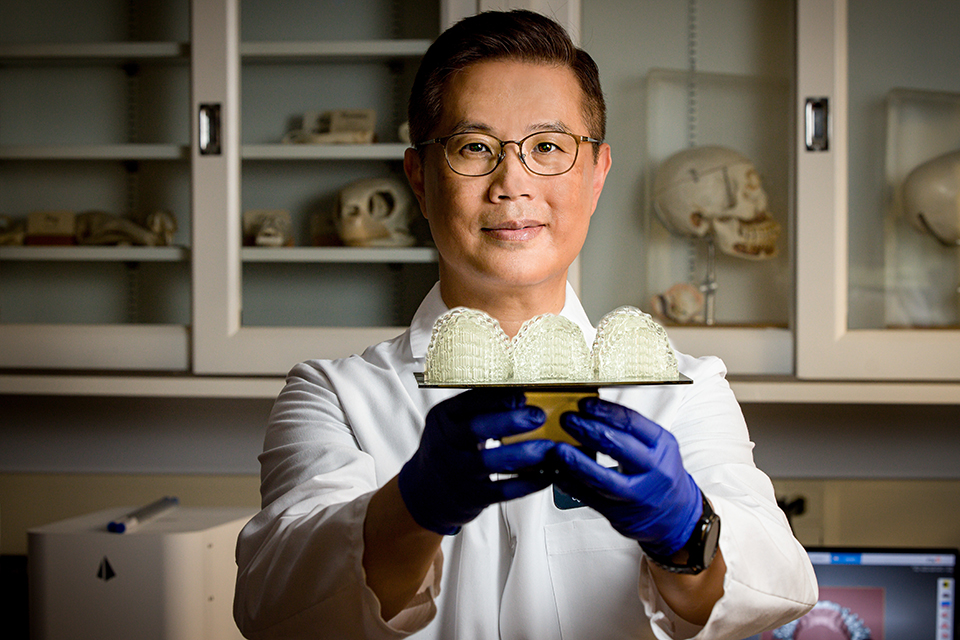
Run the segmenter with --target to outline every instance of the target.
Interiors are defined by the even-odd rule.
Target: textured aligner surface
[[[426,356],[424,377],[425,381],[433,383],[452,382],[474,383],[479,382],[494,382],[507,380],[511,374],[510,340],[495,319],[481,311],[459,307],[442,315],[434,325]]]
[[[512,345],[514,380],[526,382],[551,381],[580,381],[589,379],[591,375],[590,355],[582,332],[579,326],[567,318],[550,314],[544,314],[531,319],[524,323],[514,339]]]
[[[669,345],[665,330],[649,315],[633,307],[625,306],[608,313],[599,324],[592,351],[594,362],[594,374],[598,380],[620,381],[625,380],[664,380],[677,378],[678,373],[676,356]]]
[[[561,316],[546,314],[527,320],[512,342],[494,318],[479,310],[458,307],[442,315],[434,325],[426,356],[424,381],[431,384],[571,382],[611,382],[663,380],[675,380],[678,376],[676,357],[669,345],[665,330],[649,315],[633,307],[622,307],[609,313],[601,320],[592,349],[588,350],[581,330],[574,322]]]

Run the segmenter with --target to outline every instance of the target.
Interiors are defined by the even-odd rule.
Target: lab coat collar
[[[443,302],[440,292],[440,286],[438,281],[421,303],[411,323],[410,330],[410,343],[413,356],[418,359],[424,358],[428,347],[433,325],[438,318],[449,309]],[[576,323],[582,329],[588,348],[593,342],[596,331],[592,325],[569,281],[566,285],[565,304],[560,314]]]

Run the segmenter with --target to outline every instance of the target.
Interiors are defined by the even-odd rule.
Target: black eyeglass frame
[[[579,146],[585,142],[597,144],[602,144],[603,140],[571,133],[566,131],[552,130],[534,132],[518,140],[501,140],[495,136],[485,133],[464,131],[424,141],[413,145],[416,150],[421,151],[426,145],[439,144],[443,147],[445,160],[449,167],[454,173],[467,177],[481,177],[492,174],[500,165],[505,157],[505,146],[512,143],[518,145],[518,156],[526,169],[535,175],[550,177],[562,175],[573,169],[579,156]],[[558,173],[546,174],[536,171],[527,164],[525,156],[522,152],[522,144],[528,139],[535,136],[550,133],[555,133],[569,136],[576,141],[576,150],[573,161],[567,169]],[[479,133],[495,140],[500,144],[500,150],[497,156],[497,161],[489,171],[481,174],[466,174],[456,170],[451,163],[447,153],[446,144],[449,139],[461,135],[469,135]]]

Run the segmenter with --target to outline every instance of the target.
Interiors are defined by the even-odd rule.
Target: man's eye
[[[534,148],[534,153],[545,154],[560,150],[559,146],[552,142],[543,141],[536,144]]]
[[[463,151],[469,153],[477,154],[484,153],[489,153],[489,148],[484,144],[479,142],[467,143],[463,148]]]

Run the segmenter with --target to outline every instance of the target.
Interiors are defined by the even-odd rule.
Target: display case
[[[88,393],[106,395],[212,395],[273,397],[292,364],[310,357],[343,357],[400,332],[436,275],[436,253],[422,238],[412,246],[361,248],[330,243],[330,217],[341,189],[360,179],[399,176],[405,144],[400,135],[407,93],[418,59],[441,28],[474,12],[514,3],[555,15],[579,38],[580,3],[540,0],[506,3],[489,0],[364,0],[360,3],[250,0],[147,0],[123,3],[38,0],[6,9],[0,29],[0,213],[17,222],[34,212],[101,210],[134,220],[158,210],[174,212],[179,227],[168,246],[0,246],[0,390],[4,393]],[[664,3],[647,15],[658,34],[634,54],[654,70],[623,61],[622,42],[601,66],[611,114],[628,122],[616,147],[618,175],[611,174],[585,250],[604,254],[581,288],[578,267],[570,274],[588,309],[591,290],[640,307],[679,282],[699,287],[710,270],[706,244],[667,230],[652,206],[657,170],[670,156],[690,147],[721,145],[752,160],[780,229],[777,256],[757,262],[717,252],[713,322],[669,323],[669,334],[681,352],[722,355],[739,398],[752,402],[956,402],[960,394],[959,250],[950,244],[949,209],[938,209],[931,234],[903,205],[909,177],[933,159],[941,170],[960,147],[957,5],[946,0],[906,11],[898,0],[796,0],[796,7],[774,3],[703,4],[703,19],[723,23],[704,37],[713,56],[682,65],[683,14],[697,2]],[[375,109],[375,141],[363,144],[284,144],[283,138],[304,125],[304,115],[341,109]],[[245,239],[244,213],[283,210],[290,215],[289,246],[258,246]],[[950,184],[948,170],[928,174],[921,184]],[[588,30],[585,48],[603,50],[598,32]],[[736,45],[722,29],[729,23],[737,29]]]
[[[380,340],[400,333],[437,277],[435,252],[422,233],[408,246],[343,246],[333,221],[341,190],[361,180],[393,178],[403,184],[402,159],[407,143],[400,138],[409,88],[420,57],[439,31],[439,5],[375,1],[348,5],[340,3],[275,3],[199,0],[195,1],[194,36],[203,40],[204,56],[194,66],[193,112],[198,119],[194,146],[194,238],[210,249],[194,260],[195,306],[194,372],[202,374],[282,374],[296,362],[311,357],[344,357]],[[311,131],[312,114],[371,109],[376,117],[371,137],[359,143],[327,142],[325,138],[304,143],[283,143],[288,134]],[[274,245],[261,243],[244,227],[244,217],[262,211],[277,212],[287,220],[282,240]],[[216,153],[203,153],[200,125],[210,105],[217,108],[220,146]],[[414,202],[410,208],[411,234],[419,218]]]
[[[885,142],[884,187],[888,196],[884,238],[885,256],[884,281],[879,289],[884,295],[884,327],[890,329],[960,329],[960,199],[960,92],[892,88],[885,97],[887,130]],[[860,314],[850,324],[870,326],[871,322]]]
[[[40,2],[5,7],[0,27],[0,241],[0,368],[97,369],[185,371],[189,368],[190,280],[190,216],[187,106],[189,102],[189,1],[127,3],[121,9],[109,2]],[[149,219],[165,226],[162,233],[151,232]]]
[[[957,314],[958,235],[960,171],[960,114],[958,110],[960,45],[954,32],[960,21],[960,7],[954,1],[932,2],[905,10],[902,1],[868,2],[861,0],[801,0],[798,13],[799,68],[797,117],[808,124],[798,132],[797,211],[797,376],[806,379],[960,381],[960,325]],[[824,144],[810,144],[818,118],[824,123]]]
[[[646,159],[644,224],[646,307],[664,323],[678,346],[693,353],[715,352],[718,344],[723,344],[723,358],[732,371],[743,374],[787,374],[793,371],[793,348],[790,322],[792,309],[791,146],[790,82],[787,76],[766,76],[653,68],[646,76]]]

